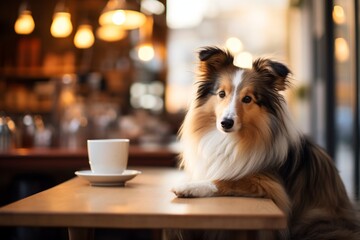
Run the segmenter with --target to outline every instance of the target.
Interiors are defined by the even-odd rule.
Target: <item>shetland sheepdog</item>
[[[269,59],[261,58],[254,61],[251,69],[242,69],[233,65],[234,58],[228,51],[215,47],[206,47],[199,51],[199,75],[195,85],[194,99],[191,103],[179,133],[179,139],[183,146],[181,157],[182,166],[189,173],[191,180],[173,188],[173,192],[179,197],[245,196],[250,197],[271,198],[288,217],[288,228],[276,233],[276,239],[348,239],[360,239],[359,225],[354,207],[348,197],[343,183],[331,158],[319,147],[298,131],[291,119],[285,100],[281,92],[287,89],[290,84],[289,80],[290,70],[283,64]]]

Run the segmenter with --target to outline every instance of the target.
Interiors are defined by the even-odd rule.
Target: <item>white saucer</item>
[[[140,174],[141,174],[141,172],[136,170],[125,170],[123,173],[119,174],[98,174],[94,173],[90,170],[84,170],[82,171],[76,171],[75,174],[81,178],[88,180],[92,186],[124,186],[126,181],[128,181]]]

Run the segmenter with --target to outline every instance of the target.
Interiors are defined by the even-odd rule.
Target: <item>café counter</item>
[[[48,148],[20,148],[2,152],[0,152],[0,171],[23,171],[21,170],[30,171],[47,171],[51,170],[64,171],[75,171],[81,169],[89,169],[88,157],[86,149],[74,149]],[[177,165],[177,153],[176,151],[166,147],[146,148],[138,146],[130,146],[129,153],[129,157],[128,166],[157,166],[172,167]]]

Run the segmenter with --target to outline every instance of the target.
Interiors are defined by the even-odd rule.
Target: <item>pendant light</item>
[[[35,24],[33,19],[32,14],[27,3],[25,2],[23,2],[20,6],[19,11],[19,15],[15,23],[14,28],[14,29],[17,34],[26,35],[32,33],[35,27]]]
[[[130,30],[138,28],[144,24],[146,20],[145,15],[139,11],[137,11],[135,7],[132,6],[124,0],[109,0],[107,4],[101,14],[99,18],[99,24],[102,26],[107,25],[111,25],[111,24],[119,26],[126,30]]]
[[[144,43],[138,46],[138,56],[139,60],[146,62],[150,61],[151,60],[155,57],[155,51],[153,45],[150,43]]]
[[[145,24],[139,29],[140,35],[140,42],[136,48],[137,52],[137,56],[139,60],[146,62],[147,62],[151,60],[155,57],[155,52],[154,47],[152,43],[153,23],[153,19],[152,15],[148,15],[150,16],[147,16],[146,24]]]
[[[53,37],[59,38],[63,38],[68,37],[71,33],[73,29],[73,27],[71,21],[71,16],[69,12],[66,8],[64,2],[58,2],[58,4],[56,5],[53,17],[53,21],[50,30]]]
[[[83,24],[78,27],[78,28],[74,38],[74,43],[77,48],[83,49],[90,48],[94,43],[94,35],[92,30],[92,26],[88,24]]]
[[[101,26],[97,29],[96,34],[97,38],[98,38],[104,41],[111,42],[119,41],[127,36],[127,33],[122,27],[111,24],[107,25]]]

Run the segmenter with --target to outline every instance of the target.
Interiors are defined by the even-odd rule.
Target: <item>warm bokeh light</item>
[[[335,5],[333,9],[332,15],[334,22],[338,24],[342,24],[345,23],[346,19],[344,10],[341,6],[337,5]]]
[[[251,53],[247,52],[242,52],[235,56],[234,61],[234,65],[235,65],[241,68],[252,68],[253,57]]]
[[[120,25],[125,23],[126,19],[126,16],[124,11],[120,10],[116,11],[115,11],[112,16],[112,23],[116,25]]]
[[[35,24],[32,15],[31,16],[31,11],[25,10],[21,12],[18,18],[15,23],[14,28],[14,29],[17,34],[21,34],[24,35],[32,33],[35,27]]]
[[[143,45],[139,46],[138,52],[138,56],[140,60],[145,61],[149,61],[153,59],[155,55],[154,49],[152,45],[146,44],[147,45]]]
[[[336,38],[335,41],[335,57],[337,61],[342,62],[346,62],[349,58],[350,53],[349,48],[349,46],[347,42],[344,38]]]
[[[54,14],[53,21],[51,27],[51,33],[53,37],[62,38],[68,37],[71,33],[73,28],[71,21],[71,17],[70,13],[66,12],[55,12]]]
[[[79,26],[74,38],[74,43],[77,48],[86,49],[86,48],[90,48],[94,43],[94,35],[92,30],[92,26],[87,24],[84,24]]]
[[[111,42],[118,41],[124,38],[127,34],[122,27],[114,25],[105,25],[99,27],[96,32],[96,36],[101,40]]]
[[[243,45],[239,38],[233,37],[231,37],[227,39],[225,44],[227,49],[233,54],[235,54],[241,52],[243,49]]]
[[[129,30],[138,28],[144,24],[145,24],[146,18],[144,14],[136,11],[128,10],[114,10],[110,11],[107,11],[101,14],[99,18],[99,24],[102,26],[114,24],[122,27]]]

